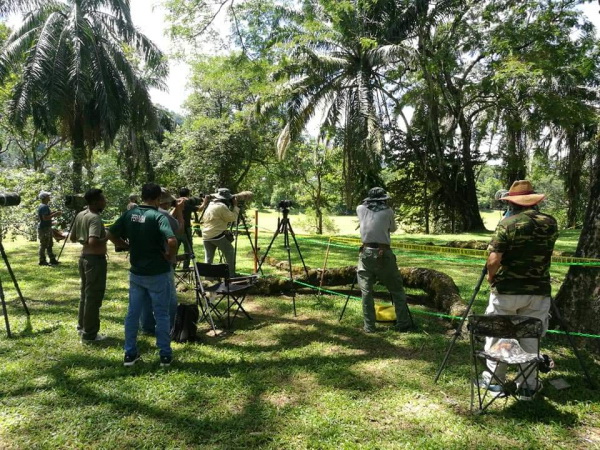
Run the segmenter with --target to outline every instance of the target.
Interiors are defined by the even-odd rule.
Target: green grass
[[[469,414],[469,362],[467,341],[460,340],[438,385],[432,382],[452,333],[447,322],[415,314],[421,331],[401,335],[385,329],[373,335],[362,334],[360,302],[351,301],[344,321],[336,322],[344,297],[303,295],[297,297],[298,316],[293,316],[290,296],[250,298],[245,304],[254,321],[238,320],[235,332],[219,339],[203,335],[209,328],[201,323],[202,341],[195,344],[174,344],[175,362],[170,369],[160,369],[152,337],[139,338],[144,362],[129,369],[122,367],[123,321],[127,306],[127,262],[123,254],[110,253],[108,288],[101,314],[103,331],[111,338],[95,347],[82,346],[75,331],[79,285],[76,268],[77,246],[68,245],[60,267],[37,267],[36,243],[21,241],[4,243],[32,315],[29,327],[4,267],[0,267],[14,339],[0,335],[0,448],[298,448],[588,448],[600,445],[600,393],[586,389],[576,359],[561,337],[547,337],[543,347],[555,358],[558,368],[545,379],[564,377],[573,387],[559,392],[547,384],[542,398],[530,404],[509,401],[504,409],[499,404],[483,417]],[[483,261],[454,262],[428,258],[424,255],[399,253],[399,265],[437,268],[453,276],[464,298],[469,296]],[[309,267],[323,266],[325,246],[299,241]],[[335,248],[331,253],[328,266],[353,265],[356,260],[356,249]],[[252,264],[247,255],[249,244],[241,239],[239,270],[250,271]],[[413,241],[442,243],[453,236],[403,236]],[[271,255],[285,257],[282,238],[277,238]],[[555,288],[561,282],[565,267],[554,268]],[[590,354],[585,357],[596,380],[599,372]],[[482,308],[488,291],[484,287],[475,308]],[[489,240],[489,234],[461,236],[465,239]],[[265,250],[271,233],[263,232],[260,245]],[[559,244],[572,249],[574,236]],[[292,251],[294,265],[300,258]]]

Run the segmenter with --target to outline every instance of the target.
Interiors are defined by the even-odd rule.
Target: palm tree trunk
[[[73,171],[72,176],[73,192],[78,193],[82,192],[83,186],[83,167],[86,156],[84,135],[82,118],[78,115],[74,121],[72,132],[71,148],[73,163]]]

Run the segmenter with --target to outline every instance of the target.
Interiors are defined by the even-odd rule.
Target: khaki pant
[[[391,249],[380,250],[376,248],[369,248],[365,247],[361,252],[359,256],[357,276],[359,286],[361,291],[364,321],[364,329],[369,332],[375,330],[375,312],[373,292],[374,282],[379,281],[387,288],[390,293],[395,306],[396,318],[396,327],[400,329],[410,327],[412,324],[406,302],[406,296],[404,291],[402,278],[399,272],[395,256]]]
[[[500,294],[492,292],[490,295],[489,303],[485,314],[508,315],[521,315],[528,316],[540,319],[543,324],[544,334],[548,327],[551,297],[542,295],[518,295]],[[496,369],[496,375],[499,379],[504,381],[506,374],[507,368],[506,364],[489,361],[487,363],[489,372],[484,372],[483,377],[494,385],[491,375]],[[528,338],[519,340],[520,345],[526,352],[533,353],[538,353],[537,339]],[[533,370],[524,382],[529,389],[537,389],[536,381],[537,377],[537,370]],[[489,350],[499,339],[497,338],[486,338],[485,351]],[[523,379],[516,379],[518,385],[522,385]]]
[[[51,227],[46,228],[38,229],[38,235],[40,243],[38,254],[39,256],[39,261],[42,262],[46,261],[46,252],[50,261],[55,261],[55,256],[53,252],[53,231]]]
[[[100,319],[99,314],[105,292],[107,273],[107,261],[105,256],[101,255],[82,255],[79,260],[79,272],[81,280],[81,290],[78,319],[78,329],[83,331],[82,340],[92,340],[96,338],[100,328]]]

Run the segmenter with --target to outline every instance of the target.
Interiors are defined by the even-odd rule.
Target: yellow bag
[[[375,308],[376,322],[394,322],[396,319],[396,315],[394,305],[385,304],[380,304],[376,303]]]

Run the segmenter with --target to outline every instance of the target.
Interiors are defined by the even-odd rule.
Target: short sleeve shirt
[[[550,275],[549,270],[555,242],[558,236],[558,229],[556,220],[551,216],[530,209],[504,219],[498,224],[493,239],[488,247],[488,251],[502,253],[501,265],[495,276],[491,287],[493,291],[502,294],[525,295],[551,295]]]
[[[130,253],[130,270],[134,275],[149,276],[165,273],[171,270],[170,263],[164,257],[167,239],[175,236],[166,216],[153,207],[144,205],[139,205],[124,213],[109,229],[110,233],[114,235],[129,241]]]
[[[101,218],[98,214],[92,212],[88,209],[85,209],[77,214],[76,218],[73,225],[72,239],[82,244],[86,244],[90,237],[95,237],[101,239],[106,236],[106,231]]]
[[[51,213],[50,207],[46,204],[42,204],[38,206],[37,212],[39,221],[38,228],[39,229],[46,229],[51,227],[52,225],[52,220],[43,220],[42,217],[45,216],[50,215]]]
[[[360,225],[361,242],[366,243],[391,244],[390,233],[396,231],[397,227],[394,216],[394,212],[390,207],[376,211],[373,211],[363,204],[360,204],[356,210]]]

